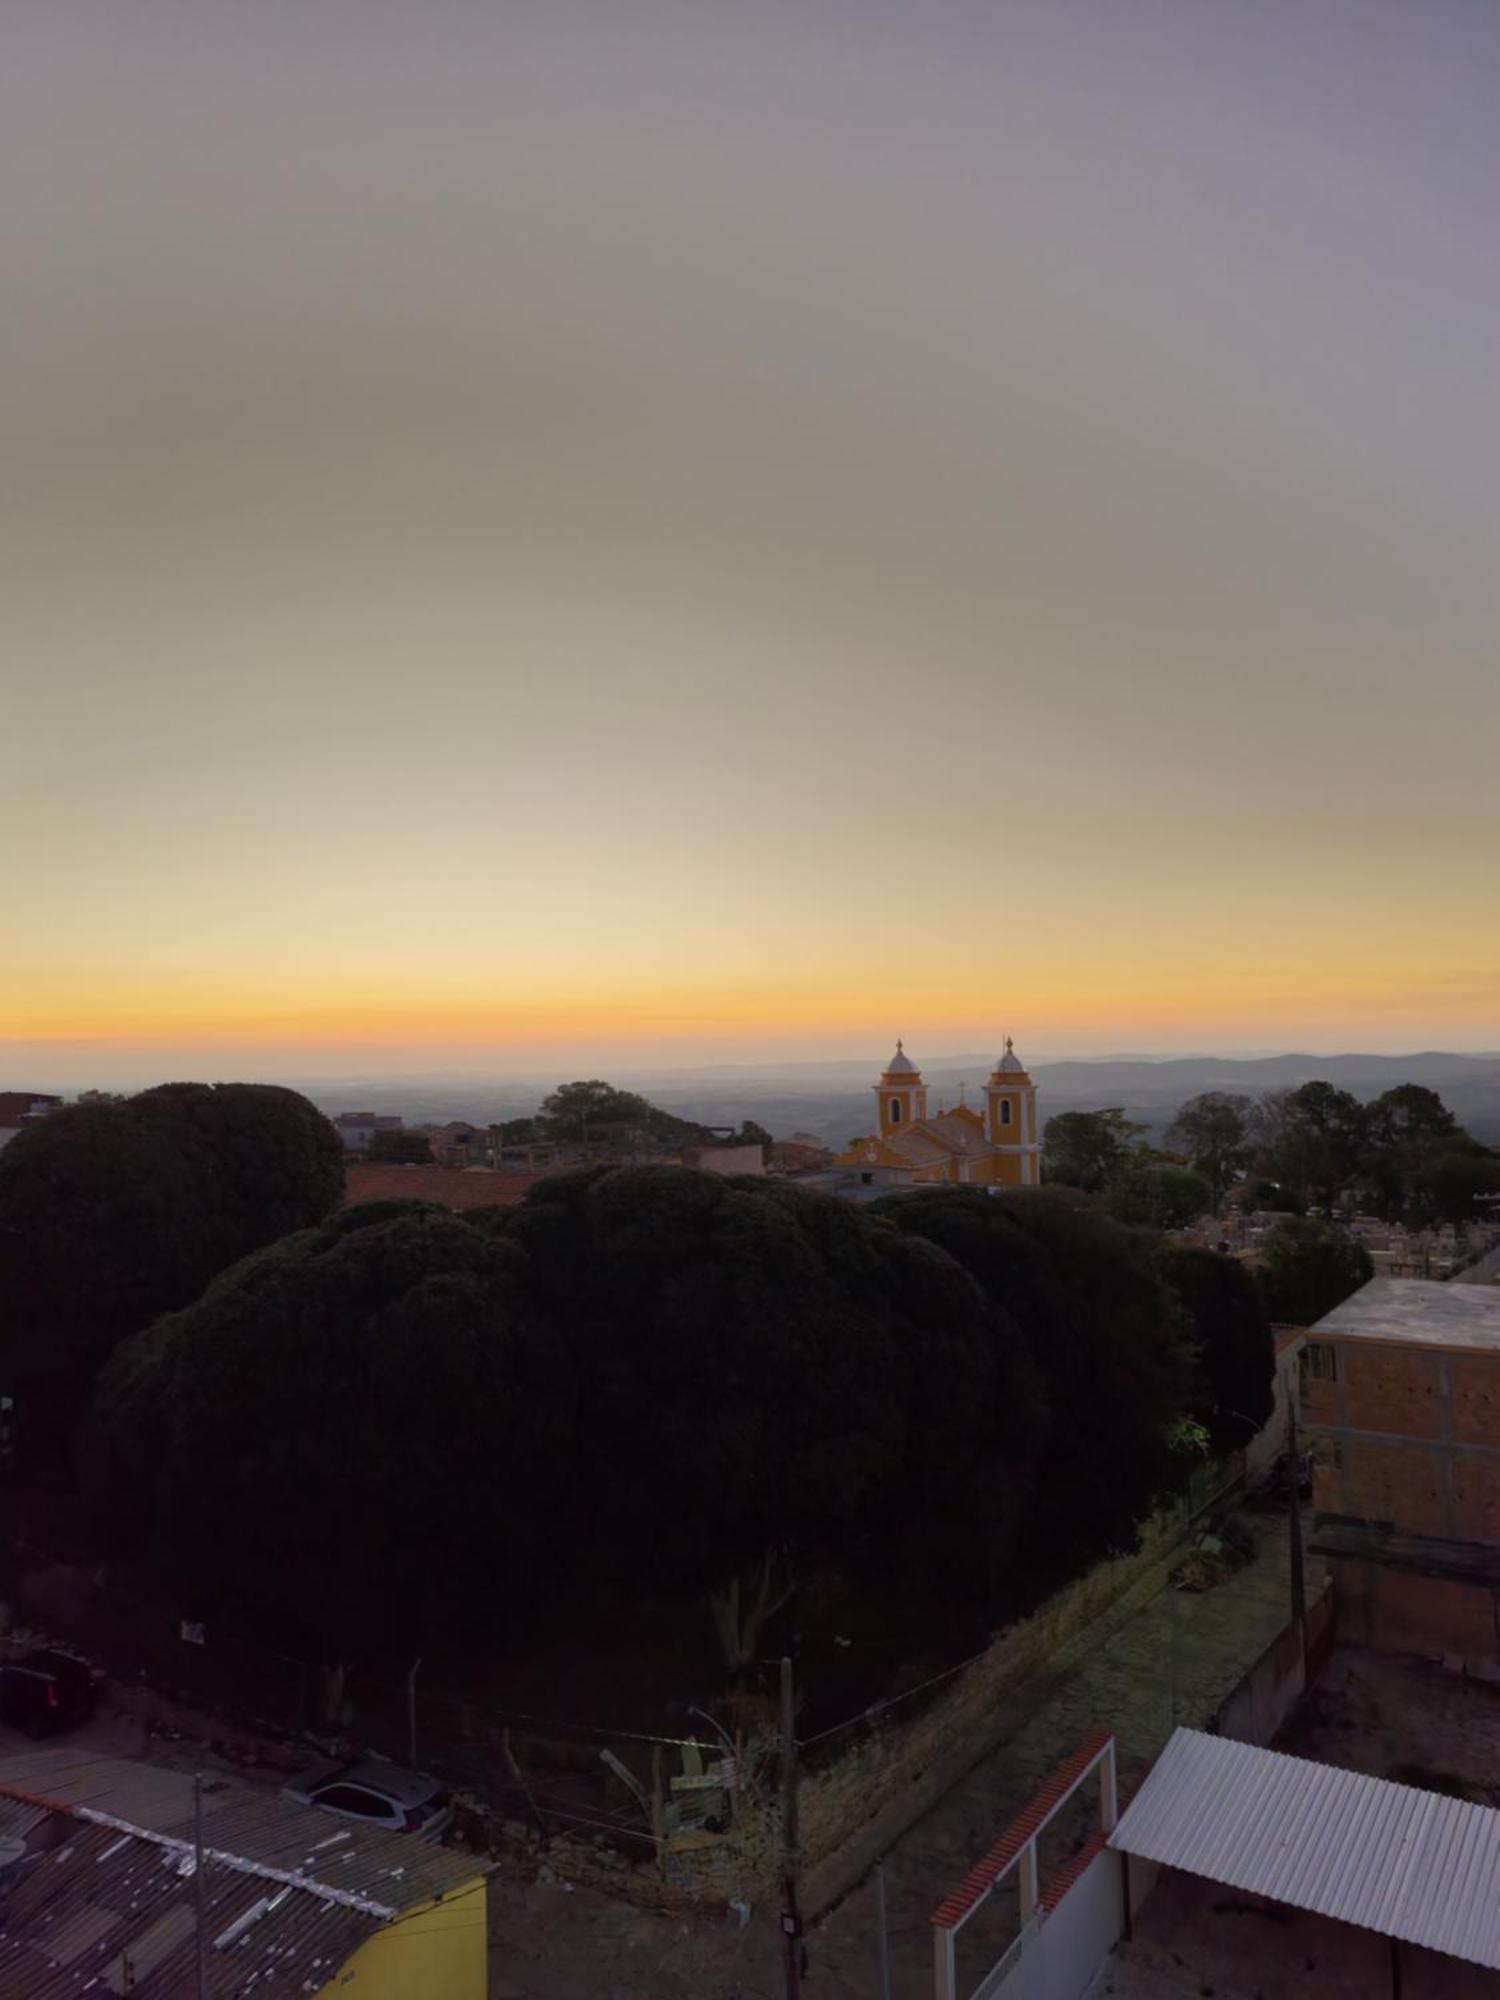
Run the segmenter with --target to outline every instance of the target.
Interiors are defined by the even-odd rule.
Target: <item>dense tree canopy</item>
[[[89,1376],[120,1339],[196,1297],[213,1276],[246,1253],[324,1216],[343,1196],[344,1154],[335,1131],[304,1097],[273,1086],[172,1084],[123,1100],[68,1107],[28,1127],[0,1155],[0,1373],[7,1386],[46,1384],[64,1402],[85,1392]]]
[[[340,1660],[458,1628],[465,1604],[530,1605],[545,1592],[595,1601],[701,1595],[714,1603],[730,1666],[752,1657],[762,1624],[809,1565],[879,1573],[882,1585],[960,1562],[981,1589],[1001,1575],[1027,1507],[1040,1436],[1033,1364],[1015,1329],[962,1267],[930,1241],[897,1232],[857,1208],[783,1184],[659,1169],[594,1167],[539,1183],[521,1208],[464,1219],[414,1203],[370,1204],[264,1250],[222,1275],[198,1301],[123,1345],[103,1378],[97,1405],[99,1435],[154,1527],[163,1560],[204,1599],[232,1602],[264,1628]]]
[[[1269,1319],[1252,1275],[1237,1259],[1206,1249],[1164,1244],[1157,1253],[1157,1270],[1183,1307],[1200,1369],[1202,1402],[1194,1412],[1208,1431],[1211,1444],[1220,1451],[1242,1445],[1267,1421],[1273,1408],[1275,1359]]]
[[[1366,1153],[1369,1130],[1364,1106],[1348,1092],[1317,1079],[1288,1092],[1275,1094],[1260,1101],[1251,1124],[1257,1170],[1293,1190],[1300,1204],[1332,1206],[1340,1193],[1358,1174]]]
[[[536,1345],[517,1335],[516,1251],[444,1210],[407,1202],[359,1207],[257,1253],[221,1276],[197,1302],[122,1345],[102,1376],[95,1410],[100,1431],[153,1524],[160,1559],[205,1610],[250,1612],[263,1632],[337,1662],[374,1648],[418,1646],[434,1629],[453,1631],[486,1595],[524,1577],[566,1433],[554,1378],[537,1364]]]
[[[1063,1567],[1130,1545],[1138,1521],[1176,1476],[1166,1432],[1173,1417],[1192,1401],[1191,1365],[1174,1300],[1152,1269],[1150,1246],[1065,1190],[1028,1191],[1002,1197],[962,1188],[924,1190],[876,1204],[901,1233],[926,1236],[958,1261],[1016,1327],[1041,1381],[1049,1418],[1037,1477],[1036,1532]]]
[[[1296,1218],[1277,1223],[1265,1236],[1257,1277],[1267,1314],[1273,1322],[1304,1326],[1313,1324],[1373,1277],[1373,1266],[1368,1252],[1359,1240],[1335,1224]]]
[[[1212,1211],[1214,1194],[1208,1178],[1194,1170],[1160,1160],[1144,1159],[1132,1162],[1106,1192],[1106,1206],[1115,1219],[1129,1225],[1147,1227],[1160,1231],[1182,1229]]]
[[[757,1567],[772,1550],[809,1553],[849,1543],[911,1500],[929,1520],[974,1504],[979,1461],[1025,1460],[1030,1448],[1026,1357],[994,1339],[981,1292],[948,1259],[882,1228],[857,1208],[783,1184],[658,1169],[587,1170],[544,1182],[499,1224],[522,1251],[530,1307],[553,1328],[573,1383],[579,1476],[564,1502],[565,1537],[602,1575],[646,1591],[710,1589]],[[1005,1497],[987,1501],[987,1525],[995,1558],[1006,1553]]]

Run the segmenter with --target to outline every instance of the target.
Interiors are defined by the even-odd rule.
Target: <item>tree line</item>
[[[506,1632],[510,1643],[559,1602],[600,1621],[629,1602],[697,1603],[718,1634],[728,1675],[758,1655],[767,1621],[826,1584],[1010,1614],[1020,1589],[1048,1586],[1133,1542],[1141,1519],[1207,1445],[1238,1443],[1271,1410],[1272,1354],[1264,1303],[1239,1263],[1123,1226],[1076,1191],[925,1190],[864,1209],[787,1184],[659,1167],[587,1167],[538,1182],[520,1207],[459,1215],[406,1200],[337,1210],[342,1169],[332,1129],[294,1093],[177,1086],[43,1120],[0,1155],[0,1372],[27,1417],[40,1408],[71,1438],[107,1553],[147,1560],[200,1615],[234,1618],[264,1639],[336,1662]]]
[[[715,1143],[771,1146],[771,1134],[749,1118],[727,1137],[695,1121],[682,1119],[650,1103],[643,1095],[618,1088],[600,1079],[583,1079],[560,1085],[545,1098],[535,1115],[499,1122],[489,1129],[501,1146],[556,1144],[579,1147],[595,1153],[626,1152],[638,1148],[662,1149]],[[419,1127],[375,1132],[366,1156],[373,1161],[406,1164],[429,1164],[434,1156],[427,1131]]]
[[[1413,1083],[1392,1088],[1368,1104],[1325,1081],[1311,1081],[1295,1089],[1252,1098],[1215,1089],[1184,1103],[1165,1133],[1164,1150],[1145,1144],[1146,1127],[1129,1119],[1121,1108],[1058,1114],[1044,1128],[1045,1168],[1049,1180],[1095,1192],[1120,1218],[1173,1228],[1222,1206],[1231,1193],[1242,1206],[1300,1213],[1346,1204],[1412,1228],[1473,1221],[1500,1191],[1500,1156],[1465,1132],[1434,1090]]]

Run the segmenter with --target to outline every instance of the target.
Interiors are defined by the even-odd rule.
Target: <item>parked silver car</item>
[[[386,1831],[418,1832],[429,1838],[438,1838],[453,1818],[450,1794],[436,1779],[373,1756],[312,1775],[284,1787],[287,1796],[303,1804]]]

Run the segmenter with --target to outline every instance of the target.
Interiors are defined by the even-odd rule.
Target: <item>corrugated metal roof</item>
[[[442,1847],[435,1841],[332,1816],[287,1798],[281,1791],[220,1774],[204,1781],[203,1826],[206,1845],[249,1862],[291,1871],[336,1890],[404,1910],[449,1893],[485,1870],[485,1862],[471,1853]],[[133,1826],[189,1841],[193,1838],[193,1780],[190,1773],[131,1759],[100,1756],[80,1746],[58,1743],[0,1759],[0,1809],[5,1786],[69,1810],[103,1812]]]
[[[1131,1855],[1500,1970],[1500,1810],[1179,1727],[1111,1835],[1110,1845]]]
[[[7,1903],[0,1938],[0,1995],[50,2000],[128,1991],[139,2000],[170,2000],[196,1989],[195,1885],[170,1852],[148,1841],[58,1816],[47,1832],[52,1841],[6,1872]],[[211,1867],[204,1874],[208,1992],[217,2000],[252,1993],[264,2000],[289,2000],[326,1986],[359,1945],[381,1928],[379,1919],[317,1896]]]

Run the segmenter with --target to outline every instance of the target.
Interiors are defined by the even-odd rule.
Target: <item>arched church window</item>
[[[1012,1122],[1012,1103],[1008,1100],[1001,1100],[999,1108],[999,1121],[1002,1126],[1010,1126]]]
[[[890,1109],[890,1120],[892,1124],[900,1123],[902,1116],[902,1105],[900,1099],[892,1099]]]

